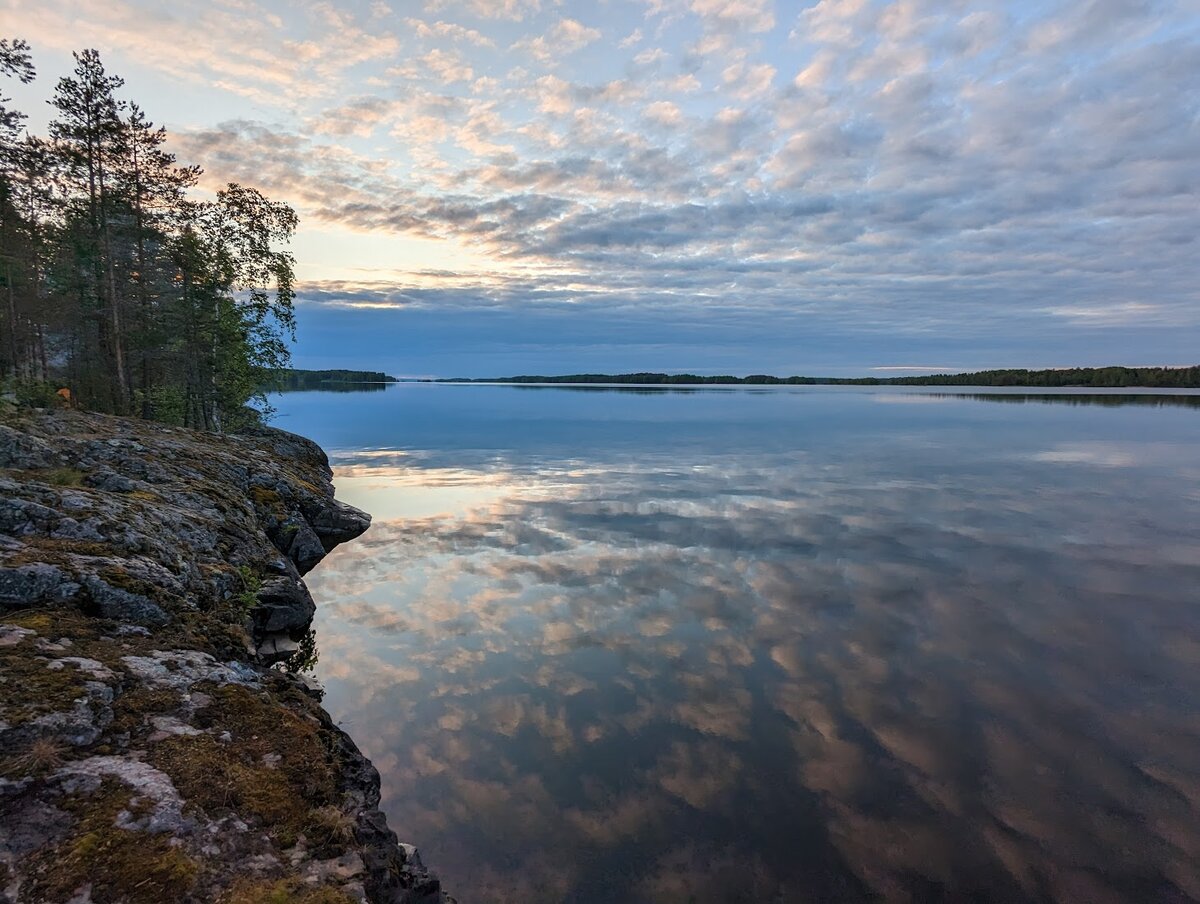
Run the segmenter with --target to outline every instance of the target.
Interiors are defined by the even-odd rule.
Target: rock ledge
[[[315,656],[310,629],[315,604],[302,579],[330,550],[367,530],[371,516],[335,500],[327,458],[319,447],[302,437],[267,428],[247,436],[215,436],[133,420],[69,412],[0,413],[0,903],[298,902],[305,904],[452,902],[409,845],[399,844],[379,809],[379,773],[319,705],[320,692],[300,672]]]

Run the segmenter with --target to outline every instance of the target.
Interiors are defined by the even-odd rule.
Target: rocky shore
[[[451,902],[410,845],[399,844],[379,810],[379,774],[320,706],[320,691],[301,671],[315,654],[309,627],[316,607],[301,577],[336,546],[366,531],[371,517],[334,499],[328,460],[318,446],[301,437],[268,428],[243,436],[215,436],[140,421],[78,413],[0,410],[0,904],[32,902],[159,904],[169,902],[344,904],[348,902]]]

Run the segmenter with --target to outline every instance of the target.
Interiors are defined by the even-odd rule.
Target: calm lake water
[[[1200,399],[1184,396],[975,394],[926,389],[811,387],[645,391],[415,384],[362,393],[294,393],[279,398],[277,426],[316,438],[330,453],[340,497],[373,513],[371,531],[337,550],[311,575],[326,704],[380,768],[388,818],[463,902],[991,901],[1200,901]]]

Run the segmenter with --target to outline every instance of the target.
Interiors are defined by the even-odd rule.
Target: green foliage
[[[299,642],[299,649],[284,661],[278,664],[281,670],[293,673],[305,673],[310,674],[314,672],[319,659],[319,653],[316,643],[315,630],[310,627]]]
[[[29,45],[23,40],[0,39],[0,75],[15,77],[21,82],[28,84],[35,78],[35,71],[31,58]],[[0,95],[0,141],[7,145],[18,135],[21,127],[26,118],[25,114],[8,108],[9,98]]]
[[[346,370],[312,370],[282,369],[266,374],[264,385],[269,391],[278,392],[313,390],[338,391],[358,391],[366,389],[385,389],[385,384],[398,382],[396,378],[381,372]]]
[[[150,386],[147,390],[135,389],[133,401],[134,410],[147,412],[154,420],[181,427],[186,423],[187,399],[184,387],[177,385]]]
[[[89,409],[135,414],[176,424],[218,431],[244,429],[271,414],[262,389],[266,375],[287,367],[294,330],[294,257],[284,249],[298,225],[295,211],[247,187],[230,183],[211,200],[190,200],[188,194],[201,173],[197,167],[181,166],[165,148],[168,135],[137,106],[120,97],[123,80],[107,73],[95,49],[75,53],[75,69],[55,85],[49,142],[29,137],[18,140],[15,128],[24,118],[0,104],[0,299],[0,378],[69,387],[76,402]],[[33,76],[26,44],[0,41],[0,73],[27,80]]]
[[[237,602],[244,615],[258,604],[257,595],[262,585],[261,578],[248,566],[242,565],[236,570],[242,582],[242,589],[236,597]]]
[[[45,482],[55,486],[66,487],[80,486],[85,473],[75,468],[63,467],[48,470],[41,475]]]
[[[23,407],[41,408],[58,407],[64,404],[64,400],[57,394],[57,388],[51,383],[38,380],[21,380],[13,382],[13,393],[17,404]]]

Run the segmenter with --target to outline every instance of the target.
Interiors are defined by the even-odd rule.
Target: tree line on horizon
[[[337,391],[343,386],[357,391],[366,388],[384,388],[382,384],[399,382],[396,377],[380,372],[338,369],[310,370],[286,368],[270,374],[264,386],[268,392],[282,392],[312,390],[330,390]]]
[[[97,50],[74,53],[75,70],[58,81],[49,102],[55,113],[45,137],[26,132],[27,114],[11,107],[11,99],[0,94],[0,382],[26,402],[45,405],[64,387],[74,404],[96,411],[139,416],[207,430],[230,430],[254,421],[267,406],[262,387],[269,374],[287,366],[294,329],[293,257],[284,248],[298,225],[293,209],[233,182],[209,198],[194,197],[201,168],[180,164],[166,148],[167,130],[153,125],[142,108],[120,96],[123,80],[107,73]],[[27,42],[5,39],[0,40],[0,75],[30,84],[36,76]]]
[[[1141,387],[1146,388],[1200,388],[1200,366],[1174,368],[1109,366],[1100,368],[1072,368],[1039,370],[1009,369],[921,376],[843,378],[798,376],[782,377],[758,374],[749,376],[676,374],[646,372],[619,374],[526,375],[487,379],[451,379],[437,382],[546,383],[598,383],[654,385],[919,385],[942,386],[996,386],[1066,388],[1070,387],[1101,388]]]

